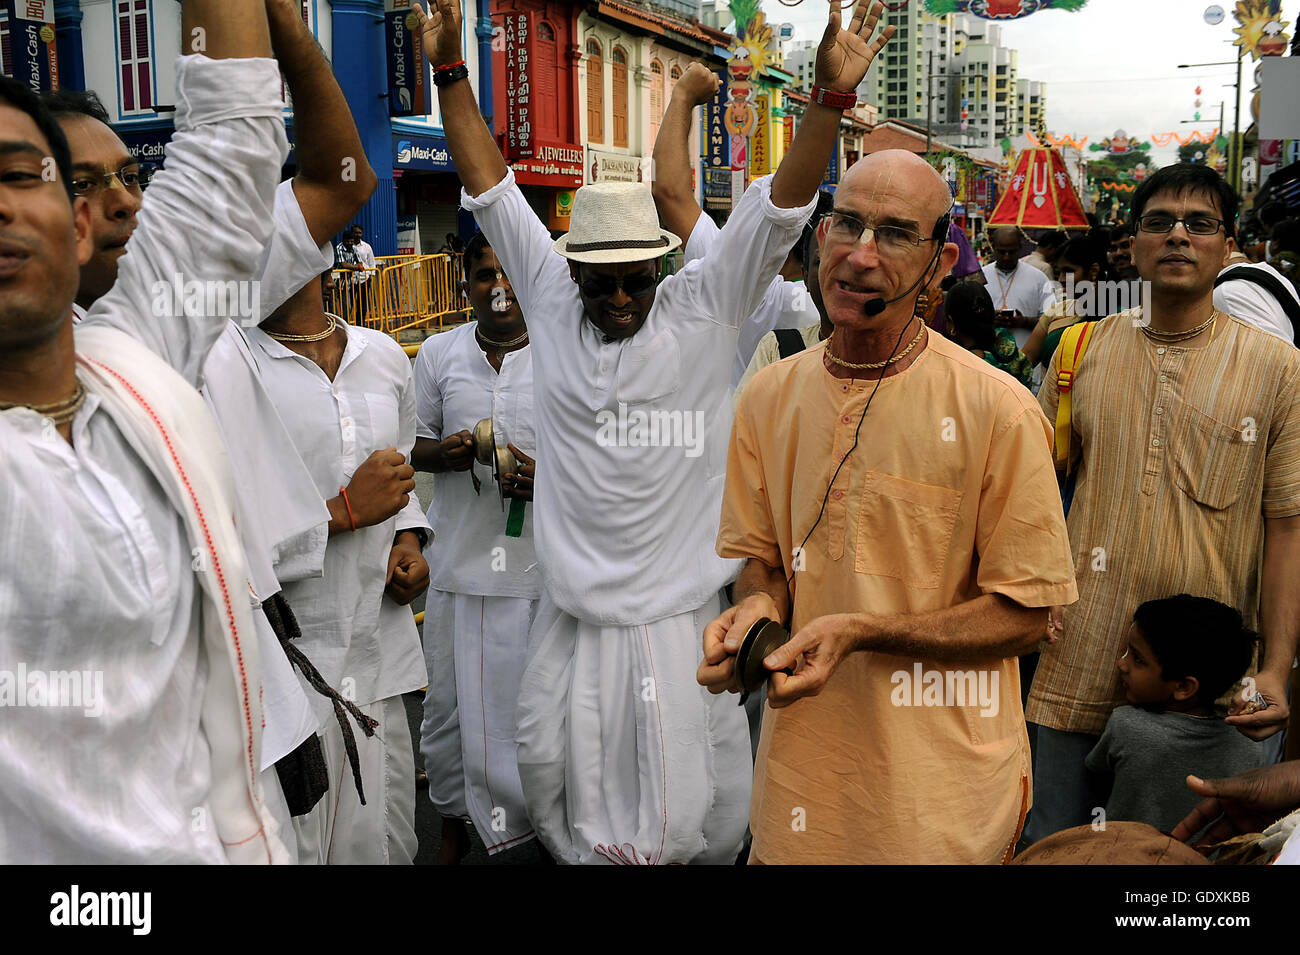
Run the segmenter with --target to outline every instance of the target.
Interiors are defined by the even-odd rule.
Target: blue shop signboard
[[[127,125],[115,126],[114,130],[122,141],[130,155],[139,163],[159,167],[164,163],[166,147],[174,132],[174,127],[169,123],[164,126],[134,127]],[[295,150],[292,124],[286,124],[286,133],[290,149],[284,164],[289,165],[295,164]]]
[[[392,134],[394,159],[393,168],[397,170],[412,170],[446,172],[455,172],[445,138],[439,136],[416,133],[404,130],[394,130]]]

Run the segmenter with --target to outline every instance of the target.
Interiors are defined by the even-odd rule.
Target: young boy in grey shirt
[[[1114,709],[1103,734],[1084,762],[1092,772],[1113,774],[1113,785],[1105,809],[1107,820],[1145,822],[1167,834],[1201,801],[1184,783],[1188,773],[1204,778],[1224,778],[1263,764],[1263,747],[1223,721],[1214,701],[1240,679],[1250,666],[1258,635],[1244,627],[1241,613],[1217,601],[1184,594],[1143,603],[1134,614],[1126,649],[1116,665],[1129,704]]]

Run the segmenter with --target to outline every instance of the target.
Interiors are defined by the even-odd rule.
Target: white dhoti
[[[526,598],[473,596],[430,590],[426,602],[424,644],[429,683],[425,696],[421,742],[431,801],[443,817],[470,817],[490,855],[522,844],[536,836],[526,812],[516,759],[515,718],[531,620],[538,602]]]
[[[357,747],[366,805],[362,806],[357,795],[351,766],[346,759],[342,731],[332,717],[321,733],[330,789],[310,812],[293,820],[298,843],[298,857],[301,864],[412,864],[419,845],[414,828],[415,798],[414,755],[402,697],[396,696],[358,707],[362,713],[380,722],[374,736],[367,738],[349,714]]]
[[[719,597],[692,611],[635,627],[601,626],[583,622],[559,610],[543,595],[530,639],[528,664],[521,685],[517,730],[519,770],[530,816],[546,849],[560,862],[643,864],[696,863],[731,864],[739,854],[746,828],[752,781],[752,763],[745,712],[732,694],[712,695],[696,682],[705,625],[721,611]]]

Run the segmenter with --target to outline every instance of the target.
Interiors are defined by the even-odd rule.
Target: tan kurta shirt
[[[1000,593],[1028,607],[1068,603],[1077,597],[1051,457],[1048,426],[1029,392],[1007,375],[936,334],[928,333],[927,348],[909,369],[881,381],[855,449],[835,482],[792,587],[794,631],[815,617],[837,612],[920,613],[947,608],[988,593]],[[755,858],[766,863],[995,863],[1007,857],[1029,804],[1029,762],[1016,659],[991,659],[958,666],[876,653],[857,653],[845,658],[820,694],[765,714],[751,813]],[[757,374],[742,396],[731,440],[718,552],[731,557],[755,557],[793,573],[794,550],[814,524],[833,472],[851,446],[874,382],[838,380],[825,371],[822,342]]]
[[[1027,719],[1059,730],[1101,734],[1113,707],[1123,701],[1115,667],[1134,610],[1145,601],[1185,592],[1215,599],[1241,610],[1248,626],[1257,627],[1264,520],[1300,514],[1300,407],[1297,394],[1300,353],[1290,344],[1228,316],[1219,317],[1213,332],[1184,345],[1163,345],[1147,337],[1136,323],[1138,309],[1112,315],[1098,324],[1076,372],[1072,395],[1072,453],[1082,453],[1068,524],[1080,594],[1079,602],[1064,611],[1062,639],[1042,652],[1029,701]],[[1054,422],[1058,401],[1059,348],[1039,397],[1045,413]]]

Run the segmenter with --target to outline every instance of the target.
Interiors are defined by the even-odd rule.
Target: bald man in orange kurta
[[[753,619],[781,619],[795,636],[764,662],[774,671],[795,663],[794,675],[773,672],[755,771],[751,863],[996,863],[1009,860],[1031,801],[1030,761],[1016,659],[1051,633],[1047,608],[1077,600],[1072,561],[1051,455],[1050,427],[1030,393],[1003,372],[915,322],[909,297],[872,316],[861,306],[872,297],[894,298],[918,277],[924,289],[949,254],[882,230],[892,221],[923,237],[936,233],[948,197],[942,182],[918,157],[880,152],[855,165],[836,195],[836,213],[873,224],[876,235],[833,216],[821,227],[823,296],[836,329],[830,340],[763,370],[741,396],[732,435],[717,553],[749,559],[736,584],[736,604],[706,628],[699,680],[716,692],[734,688],[734,652]],[[844,367],[884,362],[913,342],[906,354],[871,371]]]

